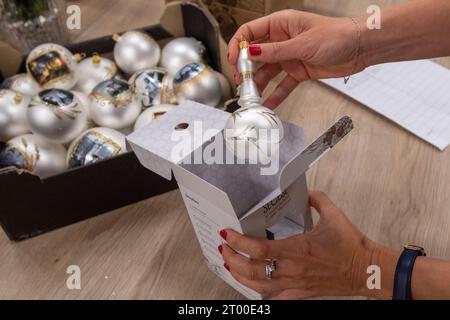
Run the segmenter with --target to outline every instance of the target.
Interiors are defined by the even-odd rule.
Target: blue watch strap
[[[426,254],[422,248],[414,246],[405,246],[404,250],[400,256],[397,264],[395,272],[394,281],[393,300],[411,300],[411,281],[414,264],[417,256],[423,256]]]

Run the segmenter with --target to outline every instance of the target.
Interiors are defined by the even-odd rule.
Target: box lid
[[[172,179],[172,165],[181,163],[184,158],[190,155],[224,128],[224,125],[230,114],[226,112],[191,101],[188,101],[176,107],[171,111],[159,117],[157,121],[154,121],[148,125],[134,132],[127,137],[127,141],[137,156],[143,166],[157,173],[168,180]],[[180,145],[181,138],[191,136],[189,144]],[[187,125],[185,129],[181,128]]]

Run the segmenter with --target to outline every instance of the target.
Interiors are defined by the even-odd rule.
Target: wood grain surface
[[[0,231],[0,299],[179,299],[238,299],[243,298],[207,269],[181,197],[178,191],[174,191],[20,243],[10,243],[4,233]],[[295,91],[278,109],[280,117],[307,128],[310,141],[341,116],[346,114],[354,118],[355,130],[308,172],[308,182],[311,189],[324,191],[343,209],[354,224],[372,239],[398,249],[405,243],[414,243],[425,247],[430,256],[450,259],[450,148],[441,152],[382,117],[348,98],[317,82],[306,82],[298,87]],[[97,0],[93,1],[71,1],[82,5],[82,31],[72,35],[76,41],[155,23],[163,9],[163,1],[144,1]],[[351,15],[363,13],[368,4],[377,3],[384,4],[396,1],[347,1],[314,1],[317,8],[329,14],[333,13]],[[66,268],[73,264],[81,267],[81,290],[68,290],[66,286]],[[441,63],[450,68],[450,59],[439,59]]]

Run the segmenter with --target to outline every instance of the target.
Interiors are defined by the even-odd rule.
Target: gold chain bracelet
[[[350,78],[353,74],[356,69],[358,62],[358,58],[360,54],[361,44],[361,27],[359,22],[356,18],[352,17],[350,17],[351,20],[355,25],[357,29],[357,41],[356,54],[355,61],[352,67],[352,69],[349,75],[344,77],[344,85],[345,83],[346,85]]]

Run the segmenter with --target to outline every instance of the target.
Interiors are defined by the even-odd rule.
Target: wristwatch
[[[396,268],[395,272],[394,281],[393,300],[411,300],[411,281],[413,269],[415,261],[418,256],[426,256],[425,250],[421,247],[414,245],[405,245],[402,253],[399,258]]]

